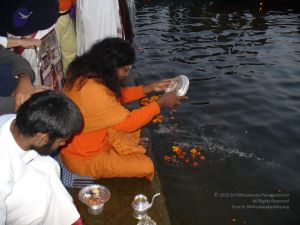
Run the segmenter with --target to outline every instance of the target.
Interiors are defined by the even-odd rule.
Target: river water
[[[162,123],[150,126],[153,131],[153,151],[155,164],[166,197],[172,225],[221,225],[225,224],[286,225],[300,224],[300,162],[300,31],[300,7],[296,3],[292,4],[250,3],[241,4],[231,3],[203,5],[198,1],[180,0],[158,1],[153,0],[148,3],[137,0],[135,18],[135,43],[137,50],[137,61],[133,72],[135,80],[139,83],[147,83],[158,79],[172,77],[178,74],[185,74],[190,78],[189,99],[179,106],[174,114],[175,119],[170,118],[168,110],[162,110],[166,120]],[[192,167],[183,163],[173,163],[164,160],[164,156],[172,154],[171,146],[175,144],[187,149],[197,145],[204,149],[206,159],[197,167]]]

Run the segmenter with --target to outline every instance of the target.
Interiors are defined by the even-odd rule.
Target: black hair
[[[117,69],[124,66],[133,64],[135,60],[135,53],[133,48],[128,42],[123,40],[119,38],[107,38],[93,45],[90,50],[81,56],[76,58],[70,65],[67,71],[67,76],[65,86],[67,90],[71,89],[78,78],[79,78],[78,90],[82,87],[88,79],[94,79],[96,82],[101,83],[108,87],[116,96],[120,97],[121,83],[118,79],[117,74]]]
[[[25,102],[21,105],[17,112],[16,119],[16,126],[23,136],[31,137],[38,133],[44,133],[48,134],[49,142],[54,141],[58,138],[65,138],[69,137],[80,130],[82,127],[83,122],[80,111],[76,105],[66,96],[61,93],[56,92],[52,91],[46,91],[34,94]]]

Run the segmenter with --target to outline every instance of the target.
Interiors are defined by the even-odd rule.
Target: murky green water
[[[167,109],[163,112],[167,119],[163,124],[151,126],[154,132],[153,143],[155,162],[167,199],[168,208],[173,225],[221,225],[225,224],[284,225],[300,224],[300,197],[299,193],[300,185],[299,173],[300,169],[300,141],[299,137],[300,121],[300,8],[297,4],[278,4],[266,3],[260,6],[257,2],[243,4],[229,3],[203,7],[198,1],[177,1],[152,1],[148,4],[138,0],[136,7],[135,45],[139,48],[134,78],[141,83],[174,76],[178,74],[186,74],[190,79],[189,100],[178,107],[173,121],[168,115]],[[171,146],[175,143],[185,148],[202,145],[207,158],[199,167],[195,168],[182,164],[163,161],[164,155],[171,154]],[[178,126],[176,130],[172,131],[174,124]]]

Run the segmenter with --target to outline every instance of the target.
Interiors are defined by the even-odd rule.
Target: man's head
[[[61,146],[65,144],[70,137],[81,129],[83,122],[79,109],[69,98],[62,94],[52,91],[46,91],[32,95],[31,98],[22,104],[17,112],[15,125],[21,135],[30,140],[30,144],[29,148],[34,149],[42,155],[46,155],[56,150]]]

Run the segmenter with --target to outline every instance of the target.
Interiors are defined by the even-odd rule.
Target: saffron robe
[[[61,152],[62,159],[65,165],[70,171],[83,176],[92,176],[96,178],[127,177],[145,177],[151,180],[153,178],[154,170],[153,164],[150,158],[145,155],[146,150],[143,146],[139,145],[139,137],[140,129],[152,120],[152,118],[160,112],[159,105],[155,102],[130,112],[129,110],[122,106],[122,104],[144,97],[143,86],[127,87],[122,89],[121,99],[117,99],[114,93],[104,85],[97,83],[94,79],[89,79],[79,91],[76,82],[72,90],[64,90],[64,93],[74,101],[80,109],[84,120],[84,126],[82,132],[76,135],[69,144],[64,147]]]

